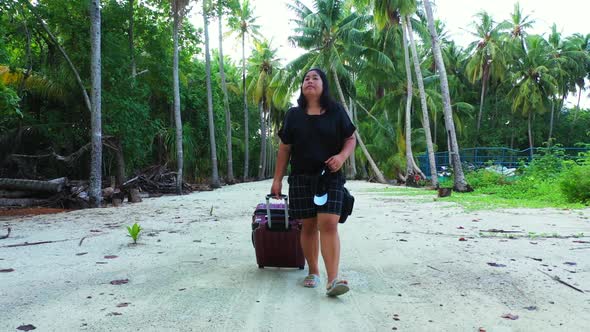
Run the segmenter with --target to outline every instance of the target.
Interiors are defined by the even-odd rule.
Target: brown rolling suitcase
[[[280,196],[285,202],[277,203],[270,203],[271,195],[266,195],[266,203],[258,204],[252,217],[252,241],[255,249],[256,257],[259,268],[270,267],[290,267],[304,269],[305,265],[305,260],[300,243],[300,234],[302,225],[300,220],[290,218],[288,214],[288,197],[285,195]]]

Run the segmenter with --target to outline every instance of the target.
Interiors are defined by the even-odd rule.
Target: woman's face
[[[323,84],[322,80],[320,76],[316,71],[312,70],[305,75],[302,86],[302,92],[307,100],[314,99],[319,99],[323,91]]]

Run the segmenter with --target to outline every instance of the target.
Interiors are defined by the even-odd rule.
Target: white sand
[[[347,184],[357,199],[354,213],[340,229],[342,242],[341,273],[351,283],[351,292],[339,298],[326,298],[322,287],[308,290],[300,285],[307,272],[296,269],[257,268],[251,240],[250,221],[254,207],[270,189],[271,181],[225,186],[217,191],[148,199],[141,203],[117,208],[90,209],[61,214],[0,220],[0,235],[6,234],[6,227],[12,227],[11,237],[0,241],[0,269],[14,268],[14,272],[0,274],[0,331],[16,331],[17,326],[31,324],[41,331],[390,331],[395,328],[406,331],[476,331],[481,327],[488,331],[587,331],[590,326],[590,245],[573,241],[590,241],[590,210],[521,209],[467,213],[456,205],[422,197],[385,196],[368,190],[383,189],[384,185],[353,181]],[[479,231],[493,228],[565,236],[584,233],[584,238],[539,238],[521,237],[516,239],[480,237]],[[123,226],[138,222],[145,228],[138,245],[133,246]],[[50,240],[67,241],[24,247],[4,247],[11,244]],[[538,270],[544,271],[586,292],[581,293],[553,280]],[[111,285],[110,280],[129,279],[127,284]],[[500,317],[508,313],[520,316],[516,321]],[[486,263],[499,263],[506,267],[492,267]],[[104,255],[117,255],[116,259],[105,259]],[[326,282],[322,264],[322,283]],[[116,307],[121,303],[128,303],[128,307]],[[563,262],[576,262],[573,267]]]

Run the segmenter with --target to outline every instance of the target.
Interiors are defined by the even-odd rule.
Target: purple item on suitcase
[[[266,266],[279,267],[291,267],[303,269],[305,265],[305,260],[300,243],[300,234],[302,225],[300,220],[290,218],[288,215],[288,199],[286,195],[281,196],[285,203],[270,203],[271,194],[266,196],[266,203],[258,204],[252,218],[252,241],[255,249],[257,262],[260,269]],[[271,216],[269,221],[268,215]]]

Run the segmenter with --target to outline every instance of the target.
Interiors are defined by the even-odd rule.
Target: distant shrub
[[[583,166],[576,165],[565,171],[560,182],[560,186],[561,190],[569,202],[577,203],[590,204],[590,165],[581,165]]]
[[[559,144],[548,148],[539,148],[540,153],[531,161],[529,165],[521,169],[522,175],[533,179],[542,181],[547,179],[559,177],[564,167],[564,162],[565,150]]]
[[[483,188],[492,186],[503,185],[508,183],[505,176],[497,172],[484,169],[481,169],[476,171],[470,172],[466,174],[466,179],[469,184],[474,188]]]
[[[590,152],[580,153],[581,158],[578,162],[578,164],[571,162],[567,164],[569,166],[563,173],[559,184],[562,192],[566,197],[569,202],[576,203],[581,203],[590,205]]]

